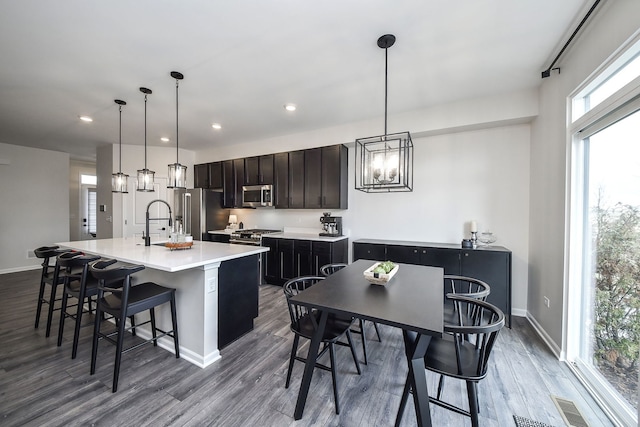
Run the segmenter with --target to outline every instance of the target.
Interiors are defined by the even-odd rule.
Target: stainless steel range
[[[266,234],[279,232],[282,230],[256,229],[238,229],[231,233],[229,242],[233,244],[242,244],[260,246],[261,244],[262,236]]]

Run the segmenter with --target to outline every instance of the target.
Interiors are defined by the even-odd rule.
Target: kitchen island
[[[132,276],[137,283],[148,281],[176,289],[177,311],[181,358],[203,368],[220,359],[220,349],[253,328],[253,320],[258,313],[259,256],[270,249],[264,247],[195,241],[190,249],[170,250],[158,241],[149,246],[144,246],[143,240],[132,238],[114,238],[56,243],[60,246],[128,263],[144,265],[145,269]],[[170,328],[170,307],[156,307],[156,316],[159,329]],[[173,341],[162,337],[158,342],[161,347],[173,352]],[[143,327],[138,332],[143,339],[151,336],[150,330]],[[139,316],[149,316],[145,313]]]

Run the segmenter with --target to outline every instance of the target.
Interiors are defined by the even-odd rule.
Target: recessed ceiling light
[[[212,126],[213,129],[220,130],[222,128],[221,124],[217,123],[213,123]]]
[[[170,141],[170,139],[166,137],[161,137],[161,139],[160,137],[161,141],[165,143]]]
[[[91,117],[87,116],[80,116],[79,119],[85,122],[91,122],[94,120]]]
[[[285,110],[290,111],[295,111],[296,109],[296,105],[292,104],[285,104],[284,106]]]

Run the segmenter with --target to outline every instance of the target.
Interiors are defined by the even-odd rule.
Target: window
[[[617,59],[572,99],[572,117],[583,117],[570,128],[573,135],[568,304],[567,357],[612,413],[625,424],[637,425],[638,393],[637,389],[640,346],[640,190],[640,41]]]
[[[88,233],[95,237],[96,237],[97,231],[96,225],[97,223],[97,194],[95,189],[88,189]]]
[[[97,183],[97,177],[93,175],[89,175],[81,174],[81,184],[92,185],[94,185],[94,187]]]

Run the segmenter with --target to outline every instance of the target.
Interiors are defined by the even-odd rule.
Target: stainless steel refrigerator
[[[182,225],[185,232],[192,235],[194,240],[209,240],[208,231],[225,229],[228,223],[229,210],[221,208],[222,198],[222,193],[204,189],[196,188],[197,189],[174,190],[174,204],[173,209],[175,213],[175,219]]]

